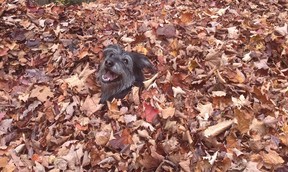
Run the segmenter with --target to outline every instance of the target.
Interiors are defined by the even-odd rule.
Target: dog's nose
[[[114,62],[110,60],[107,59],[105,62],[105,66],[108,67],[112,67],[114,64]]]

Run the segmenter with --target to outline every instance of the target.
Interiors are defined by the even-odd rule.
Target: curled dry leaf
[[[174,98],[175,97],[179,94],[183,94],[187,93],[183,90],[178,86],[179,87],[172,87],[173,93]]]
[[[132,87],[132,96],[133,102],[137,105],[141,104],[140,103],[139,90],[141,89],[138,87]]]
[[[156,73],[152,78],[143,82],[145,88],[148,88],[155,80],[158,76],[158,73]]]
[[[251,60],[253,58],[249,55],[251,55],[251,52],[247,53],[246,53],[242,59],[243,61],[247,62]]]
[[[205,131],[204,129],[203,136],[208,137],[214,137],[221,133],[230,127],[231,127],[231,125],[235,122],[232,120],[226,120],[228,121],[223,121],[213,126],[208,127]]]

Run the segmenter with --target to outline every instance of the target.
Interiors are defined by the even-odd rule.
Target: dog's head
[[[123,98],[128,92],[132,85],[142,86],[144,78],[142,70],[145,68],[149,68],[155,71],[155,68],[152,63],[148,60],[146,56],[135,52],[127,52],[123,50],[117,45],[110,45],[104,49],[104,56],[105,58],[100,66],[100,69],[98,74],[98,78],[101,84],[101,89],[102,93],[100,102],[103,103],[107,100],[111,100],[113,98]]]

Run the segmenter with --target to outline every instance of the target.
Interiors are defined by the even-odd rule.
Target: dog
[[[128,93],[131,90],[132,86],[143,87],[143,83],[144,79],[143,70],[145,68],[149,69],[154,73],[156,72],[156,68],[149,60],[145,55],[138,53],[134,52],[130,52],[124,51],[119,45],[113,44],[106,47],[103,52],[104,56],[104,60],[100,65],[100,67],[97,78],[100,83],[101,87],[101,96],[100,103],[104,103],[107,101],[111,101],[113,98],[120,99],[124,98]]]

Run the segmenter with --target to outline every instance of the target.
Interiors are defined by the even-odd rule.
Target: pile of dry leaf
[[[0,156],[0,171],[157,171],[254,171],[274,171],[281,172],[288,171],[288,27],[288,3],[284,0],[239,1],[235,0],[212,1],[208,0],[182,1],[162,0],[132,1],[101,0],[80,6],[66,6],[51,4],[44,6],[37,6],[22,0],[0,0]],[[158,67],[158,74],[153,82],[153,75],[146,73],[148,87],[139,95],[139,90],[135,87],[125,99],[112,102],[106,106],[98,104],[100,89],[95,77],[100,63],[103,57],[102,49],[110,43],[120,44],[128,51],[136,51],[144,54]]]

